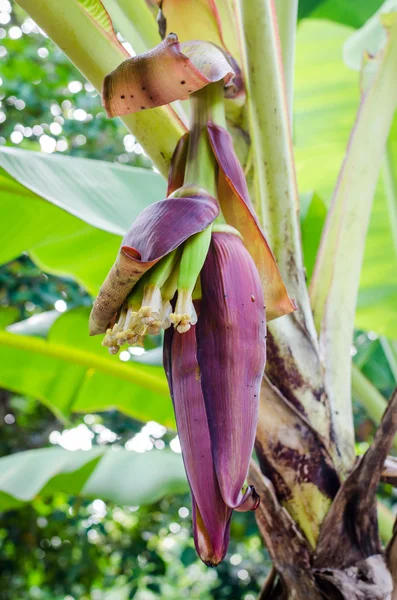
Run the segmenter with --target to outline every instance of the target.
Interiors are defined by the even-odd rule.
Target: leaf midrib
[[[75,348],[70,348],[64,345],[33,337],[10,333],[5,331],[0,331],[0,346],[8,347],[33,352],[41,355],[66,361],[70,363],[100,372],[134,384],[169,398],[169,393],[167,383],[155,376],[144,372],[138,367],[132,364],[128,365],[116,363],[86,350],[82,350]]]

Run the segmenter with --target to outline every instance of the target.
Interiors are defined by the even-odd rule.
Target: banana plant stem
[[[293,92],[294,76],[295,54],[296,32],[298,9],[298,0],[275,0],[276,9],[279,33],[283,62],[285,82],[286,91],[291,127],[293,120]]]

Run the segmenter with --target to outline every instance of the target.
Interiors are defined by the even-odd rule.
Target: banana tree
[[[109,272],[99,292],[90,317],[90,334],[105,334],[102,343],[115,355],[124,344],[140,344],[145,335],[165,330],[164,363],[192,496],[195,544],[202,561],[214,567],[226,554],[232,510],[256,510],[258,525],[275,566],[262,591],[261,598],[392,598],[395,577],[395,537],[385,555],[379,541],[375,492],[397,429],[396,394],[392,397],[370,449],[356,461],[351,393],[352,379],[351,348],[362,261],[373,200],[397,103],[397,2],[389,0],[345,46],[346,62],[361,69],[361,101],[323,229],[309,288],[306,281],[299,221],[299,200],[292,140],[294,51],[298,1],[238,0],[195,1],[162,0],[157,18],[153,3],[106,0],[17,0],[99,91],[109,117],[120,116],[169,183],[166,199],[148,205],[134,220],[113,260],[107,258]],[[389,195],[397,199],[393,175],[393,138],[390,134],[388,158]],[[138,54],[131,58],[113,29],[118,29]],[[249,463],[254,443],[258,462]]]

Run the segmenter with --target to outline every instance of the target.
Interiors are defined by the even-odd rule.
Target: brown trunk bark
[[[259,462],[275,481],[275,485],[267,478],[256,464],[252,462],[249,478],[261,497],[261,503],[256,513],[258,525],[273,562],[273,568],[259,596],[259,600],[397,600],[397,529],[384,555],[379,538],[376,508],[376,491],[390,447],[397,430],[397,389],[391,398],[371,447],[358,461],[339,489],[322,523],[315,549],[290,514],[290,506],[277,477],[273,474],[280,472],[280,462],[274,452]],[[320,439],[317,451],[313,445],[313,431],[304,427],[305,442],[300,445],[300,452],[308,444],[309,451],[314,453],[313,464],[319,465],[318,451],[322,457],[326,457]],[[260,450],[269,447],[269,433],[265,440],[259,426],[257,446]],[[289,481],[293,492],[296,481],[290,475]],[[306,470],[310,472],[310,464]]]

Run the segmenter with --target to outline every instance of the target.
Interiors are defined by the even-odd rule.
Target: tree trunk
[[[289,437],[284,438],[284,446],[278,450],[289,460],[288,470],[277,457],[277,445],[269,430],[260,426],[266,407],[262,403],[256,448],[262,470],[252,461],[249,478],[261,497],[261,503],[256,513],[258,525],[273,562],[273,568],[259,596],[259,600],[397,600],[397,529],[384,553],[379,538],[376,505],[376,491],[392,441],[397,430],[397,389],[393,394],[371,446],[363,457],[358,460],[348,476],[339,487],[321,524],[314,545],[309,537],[317,528],[308,528],[311,512],[299,513],[299,518],[295,520],[291,516],[299,499],[299,486],[311,485],[321,492],[316,497],[318,501],[325,496],[330,497],[337,482],[333,480],[326,489],[323,480],[315,480],[313,473],[328,473],[332,480],[333,473],[322,442],[302,419],[297,427],[300,415],[287,406],[277,409],[278,393],[265,382],[266,397],[269,402],[269,388],[273,393],[273,414],[268,418],[270,422],[278,415],[275,430],[280,431],[282,422],[288,423]],[[295,430],[299,432],[299,447],[290,428],[291,418],[295,423]],[[395,482],[389,468],[386,473],[386,480]]]

